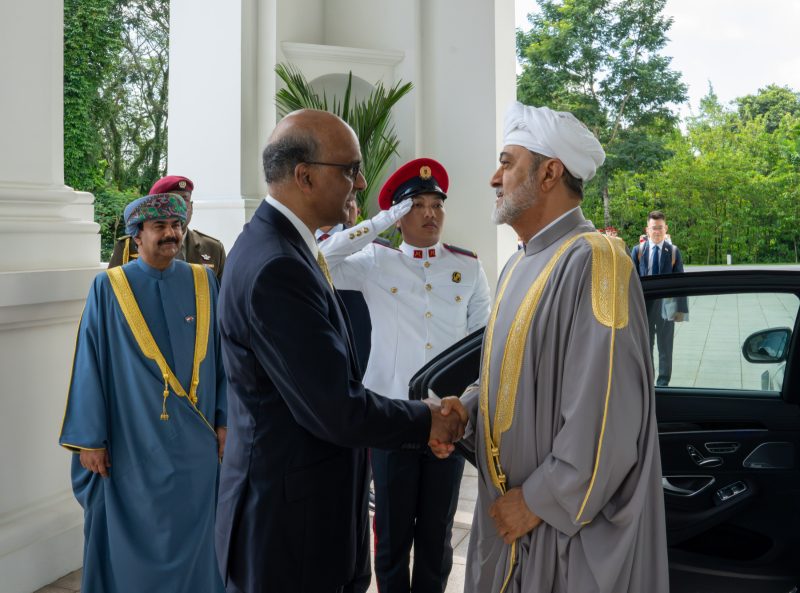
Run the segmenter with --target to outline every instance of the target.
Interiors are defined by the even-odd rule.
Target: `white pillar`
[[[92,194],[74,192],[63,184],[63,1],[6,0],[0,3],[0,378],[0,469],[0,587],[4,593],[28,593],[80,566],[82,558],[82,512],[72,496],[69,479],[70,454],[57,446],[78,322],[92,277],[99,271],[99,228],[93,221]]]
[[[447,211],[446,241],[478,251],[492,288],[502,265],[515,250],[514,234],[505,227],[496,227],[490,219],[494,203],[494,192],[489,186],[489,181],[497,166],[504,110],[515,95],[514,3],[506,0],[487,2],[480,0],[439,0],[422,3],[421,26],[422,34],[421,67],[421,153],[440,159],[448,168],[451,181]]]
[[[386,51],[400,51],[404,58],[396,65],[394,79],[415,84],[413,92],[398,103],[393,113],[400,144],[394,166],[423,155],[442,161],[448,171],[451,181],[443,239],[447,242],[477,251],[493,288],[501,267],[516,248],[516,238],[509,226],[497,227],[489,220],[495,199],[488,182],[496,167],[502,139],[503,115],[507,105],[516,96],[514,3],[507,0],[435,0],[407,0],[401,3],[394,0],[327,0],[325,4],[325,44]]]
[[[502,112],[515,95],[514,3],[507,0],[440,0],[436,2],[379,0],[236,0],[221,4],[212,0],[171,0],[170,47],[169,173],[189,176],[195,182],[193,227],[220,238],[228,249],[266,191],[259,156],[277,119],[274,98],[277,87],[274,67],[277,62],[291,61],[311,80],[324,73],[351,71],[371,84],[380,79],[389,86],[398,80],[414,82],[415,90],[395,107],[395,121],[400,142],[399,156],[390,167],[419,156],[431,156],[442,161],[450,172],[451,186],[445,241],[478,251],[493,285],[499,268],[515,250],[515,236],[507,227],[497,228],[489,221],[494,199],[487,183],[496,165],[502,133]]]
[[[260,79],[255,69],[260,12],[269,12],[271,1],[235,0],[220,2],[213,0],[172,0],[170,10],[170,48],[168,173],[188,176],[196,184],[193,195],[194,207],[192,227],[220,239],[228,250],[264,193],[257,183],[258,152],[259,132],[255,94]]]

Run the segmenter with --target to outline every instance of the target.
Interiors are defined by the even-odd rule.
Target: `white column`
[[[80,566],[82,558],[82,512],[72,496],[69,479],[70,454],[58,447],[57,441],[62,419],[78,321],[92,277],[100,270],[98,225],[93,222],[92,194],[74,192],[63,184],[63,1],[6,0],[0,3],[0,378],[0,469],[0,571],[3,593],[28,593]]]
[[[502,265],[515,250],[514,235],[505,227],[495,227],[490,218],[494,202],[494,193],[488,183],[496,167],[502,133],[502,114],[515,92],[514,3],[503,0],[488,2],[481,0],[439,0],[422,3],[420,26],[423,33],[420,60],[422,99],[420,155],[428,155],[438,159],[448,168],[451,182],[448,201],[445,240],[478,252],[492,287]]]
[[[515,235],[509,227],[497,227],[489,220],[494,202],[489,180],[496,167],[502,136],[503,115],[507,104],[516,96],[514,3],[507,0],[439,0],[435,2],[408,0],[401,3],[394,0],[327,0],[325,4],[325,43],[366,49],[401,51],[404,59],[395,67],[395,79],[414,83],[414,90],[395,107],[394,114],[400,144],[395,166],[416,157],[429,156],[441,161],[449,171],[450,185],[444,240],[478,252],[493,288],[499,270],[516,248]]]
[[[264,195],[264,188],[258,184],[259,149],[260,133],[257,96],[261,73],[256,71],[260,21],[266,12],[268,24],[274,21],[274,1],[234,0],[223,2],[212,0],[172,0],[170,10],[170,49],[168,173],[188,176],[195,183],[192,227],[220,239],[229,250],[250,213]]]

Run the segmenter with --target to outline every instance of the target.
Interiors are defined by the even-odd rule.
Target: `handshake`
[[[423,400],[431,412],[431,430],[428,444],[435,456],[441,459],[447,458],[455,449],[453,443],[461,439],[464,434],[468,420],[468,414],[457,396],[450,396],[439,400],[431,398]]]

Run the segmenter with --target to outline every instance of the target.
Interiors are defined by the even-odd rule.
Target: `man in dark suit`
[[[277,125],[263,154],[269,193],[235,243],[228,258],[218,306],[223,355],[229,381],[228,434],[220,481],[215,547],[228,593],[293,592],[364,592],[370,583],[367,499],[368,478],[366,447],[413,448],[452,442],[461,436],[466,419],[428,402],[392,400],[364,390],[346,315],[314,238],[314,229],[345,221],[347,205],[366,184],[360,169],[360,148],[354,131],[338,117],[322,111],[302,110],[288,115]]]
[[[651,211],[648,216],[646,231],[648,239],[632,249],[631,256],[640,277],[663,274],[684,273],[682,258],[679,249],[666,239],[668,230],[664,214],[659,211]],[[659,352],[657,386],[668,386],[671,378],[674,331],[674,322],[683,322],[689,312],[686,296],[675,299],[656,299],[647,301],[647,309],[650,338],[651,358],[653,354],[654,344],[657,338]]]

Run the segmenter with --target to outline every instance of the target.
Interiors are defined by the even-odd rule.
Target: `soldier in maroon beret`
[[[213,270],[217,278],[221,281],[226,255],[223,244],[217,239],[196,230],[188,228],[192,214],[192,194],[194,187],[193,182],[185,176],[170,175],[161,178],[151,187],[149,194],[157,194],[170,193],[179,195],[185,200],[187,208],[186,219],[186,229],[180,253],[175,257],[191,263],[201,264]],[[131,239],[130,235],[125,235],[117,239],[112,256],[109,263],[109,268],[125,264],[132,259],[138,258],[138,251],[136,245]]]

